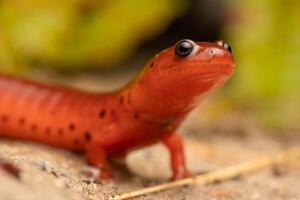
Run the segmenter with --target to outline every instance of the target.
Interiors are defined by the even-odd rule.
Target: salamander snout
[[[217,40],[219,41],[214,42],[221,47],[225,48],[226,49],[231,53],[232,53],[232,49],[230,45],[221,40]]]
[[[197,42],[187,39],[183,39],[176,43],[176,44],[174,47],[174,52],[175,54],[178,59],[190,58],[194,56],[198,53],[206,49],[215,56],[216,52],[219,56],[220,55],[220,51],[216,49],[218,49],[223,50],[228,52],[230,55],[231,57],[232,50],[231,46],[221,40],[219,40],[214,43],[208,44],[210,43]],[[209,57],[211,56],[206,56]]]

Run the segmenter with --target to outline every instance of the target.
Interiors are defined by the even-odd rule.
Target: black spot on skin
[[[63,129],[59,129],[58,132],[59,135],[63,135],[64,133]]]
[[[151,69],[154,65],[154,62],[153,61],[150,65]]]
[[[51,129],[48,127],[47,129],[46,127],[45,133],[48,135],[52,134],[51,133]]]
[[[134,118],[137,119],[139,118],[138,114],[134,114]]]
[[[8,117],[5,115],[4,114],[1,118],[2,123],[3,122],[7,122],[8,121]]]
[[[70,131],[76,130],[75,129],[75,125],[71,123],[69,126]]]
[[[31,130],[34,131],[38,130],[37,129],[37,125],[36,124],[32,124],[31,126]]]
[[[84,135],[85,141],[89,142],[90,140],[91,142],[92,137],[90,133],[91,132],[85,132]]]
[[[20,125],[24,125],[25,123],[25,118],[22,117],[19,119],[19,123]]]
[[[106,110],[104,109],[99,112],[99,116],[100,118],[104,118],[106,113]]]
[[[123,105],[123,102],[124,100],[122,95],[119,99],[120,104]]]

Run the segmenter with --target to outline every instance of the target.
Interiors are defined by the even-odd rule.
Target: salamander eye
[[[229,45],[226,43],[220,40],[215,42],[217,43],[215,44],[217,44],[222,47],[226,49],[231,53],[232,53],[232,49],[231,49],[230,45]]]
[[[183,58],[188,56],[193,51],[194,47],[194,43],[192,41],[188,40],[182,40],[178,42],[175,47],[175,53],[178,57],[182,57]]]
[[[225,44],[224,42],[223,47],[229,51],[231,54],[232,52],[231,46],[226,43]]]

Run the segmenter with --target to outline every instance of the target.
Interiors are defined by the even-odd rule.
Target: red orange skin
[[[142,73],[128,85],[114,92],[102,94],[84,92],[57,86],[48,86],[6,76],[0,76],[0,136],[10,138],[39,142],[75,151],[85,152],[88,163],[101,169],[101,178],[107,178],[111,176],[107,168],[107,157],[123,156],[131,150],[162,141],[171,154],[171,162],[173,173],[173,179],[183,178],[189,175],[185,165],[182,143],[180,137],[174,132],[187,115],[211,90],[222,85],[233,73],[234,61],[230,53],[222,47],[214,43],[207,43],[199,42],[197,51],[188,57],[184,58],[177,57],[174,52],[174,47],[169,48],[156,55],[146,66]]]

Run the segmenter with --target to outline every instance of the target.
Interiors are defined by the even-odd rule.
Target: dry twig
[[[290,160],[294,160],[300,157],[300,148],[292,148],[276,156],[265,157],[258,159],[254,161],[241,164],[223,169],[217,170],[206,174],[180,180],[151,187],[131,192],[113,196],[109,197],[109,200],[123,200],[132,198],[147,194],[161,191],[177,187],[188,185],[203,185],[226,180],[242,175],[246,175],[271,166],[277,164],[283,164]]]

